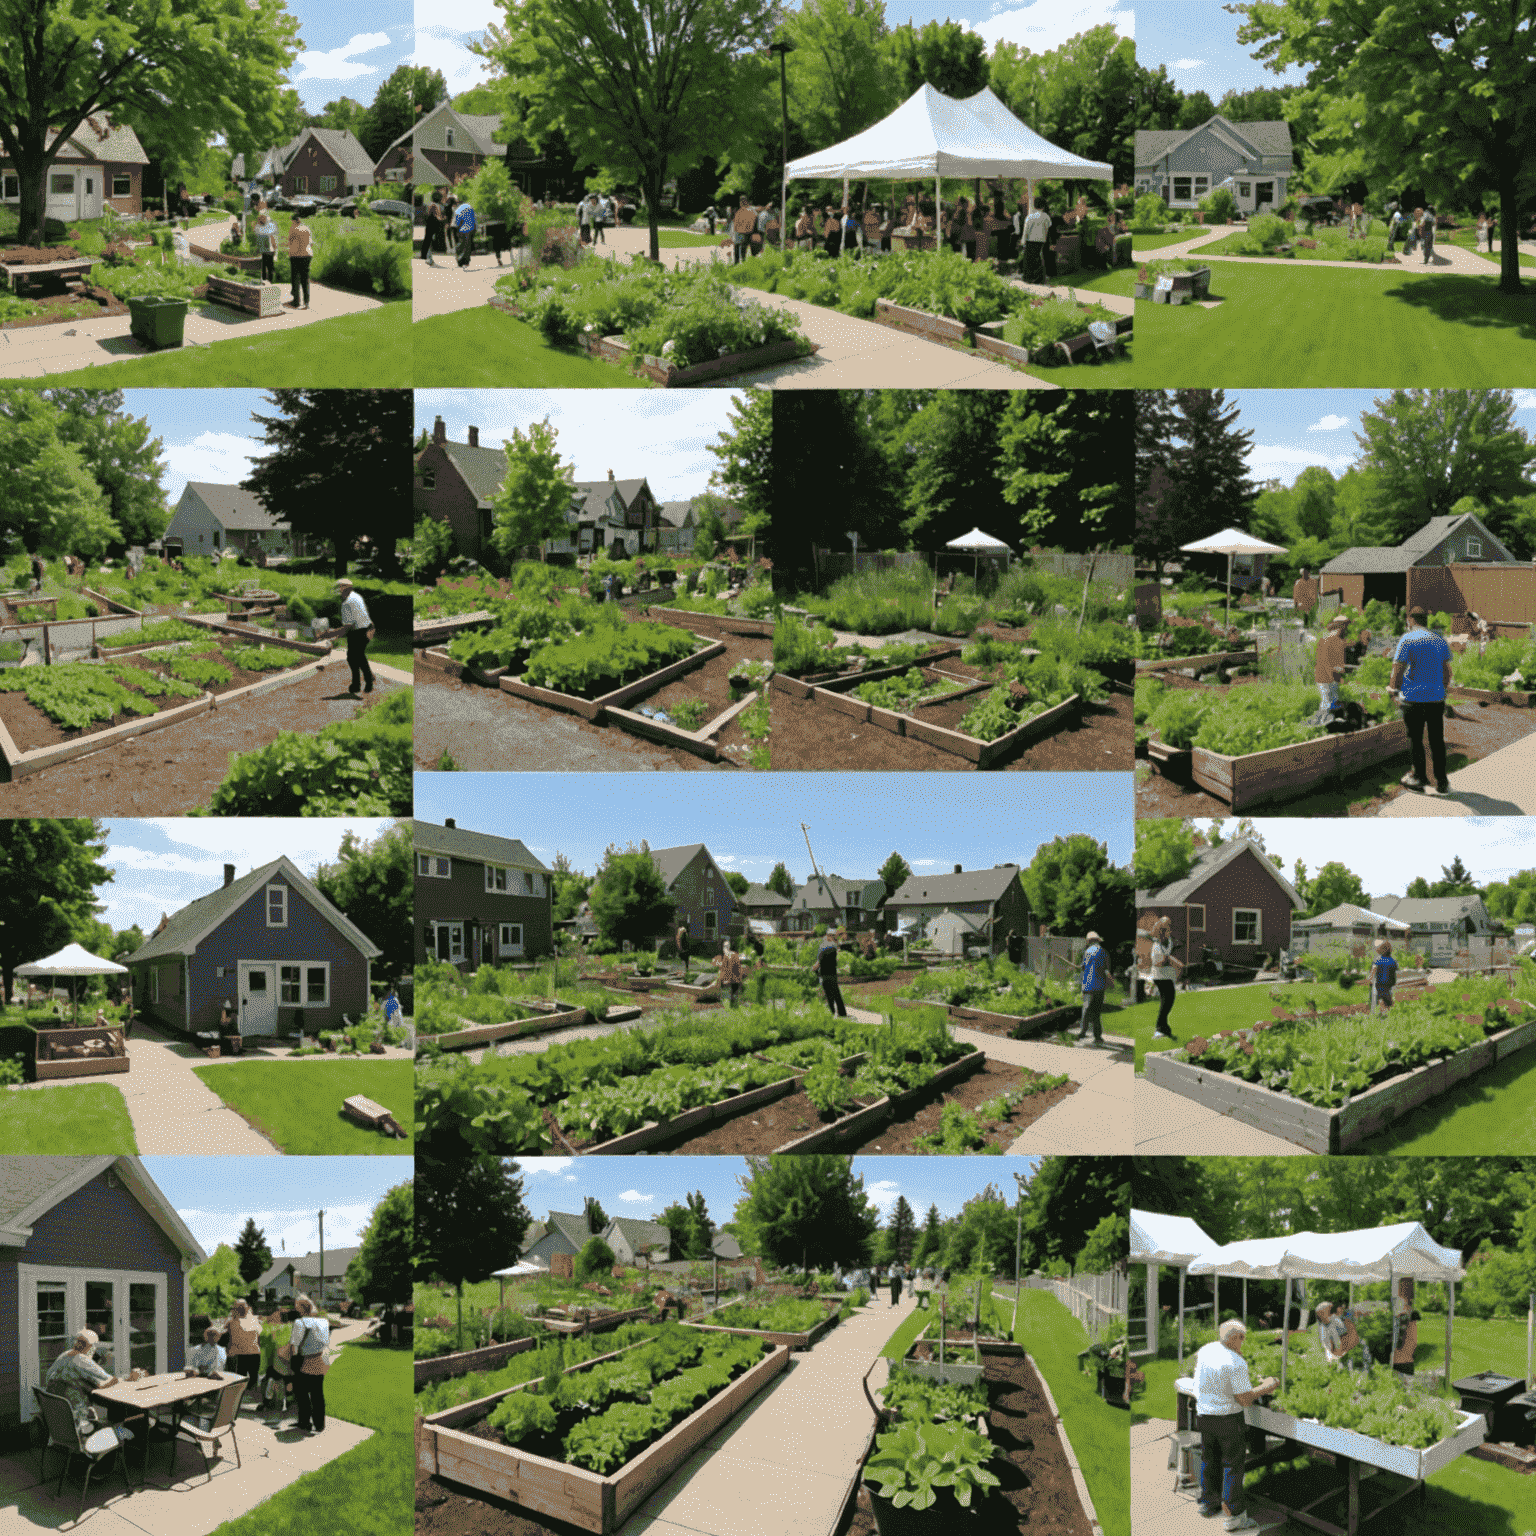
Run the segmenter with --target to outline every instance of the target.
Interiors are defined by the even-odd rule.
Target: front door
[[[89,218],[98,218],[101,214],[101,177],[96,171],[84,173],[80,217]]]
[[[238,1023],[241,1036],[276,1035],[277,1010],[275,966],[270,964],[256,964],[241,961],[239,968],[240,998]]]
[[[1274,201],[1274,182],[1258,182],[1255,191],[1255,207],[1256,211],[1272,205]]]

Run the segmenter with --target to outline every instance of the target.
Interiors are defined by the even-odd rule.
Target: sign
[[[1161,594],[1160,583],[1152,582],[1139,585],[1134,590],[1138,628],[1144,631],[1152,631],[1161,628],[1162,617]]]
[[[1173,288],[1173,275],[1161,275],[1156,279],[1155,286],[1155,291],[1171,292]]]

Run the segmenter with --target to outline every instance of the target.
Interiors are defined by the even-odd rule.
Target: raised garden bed
[[[1337,1107],[1325,1108],[1219,1071],[1172,1059],[1169,1053],[1153,1052],[1145,1056],[1145,1073],[1147,1080],[1248,1125],[1264,1130],[1316,1153],[1340,1153],[1387,1129],[1411,1110],[1441,1096],[1461,1082],[1536,1041],[1536,1019],[1503,1029],[1452,1055],[1386,1078]]]
[[[1083,333],[1032,354],[1026,347],[1005,341],[1002,336],[1003,320],[986,322],[979,326],[970,326],[956,319],[897,304],[883,297],[876,300],[875,322],[942,345],[976,350],[1020,369],[1027,367],[1033,361],[1037,365],[1053,365],[1058,362],[1076,362],[1080,354],[1093,355],[1095,348],[1085,320]],[[1117,337],[1132,335],[1132,316],[1120,316],[1114,322]]]
[[[497,1368],[516,1355],[533,1348],[537,1341],[531,1336],[505,1342],[413,1361],[414,1385],[416,1391],[429,1382],[477,1372],[487,1372]]]
[[[828,686],[846,681],[852,686],[900,675],[913,666],[924,668],[961,656],[963,648],[961,644],[940,644],[908,664],[890,666],[866,665],[863,669],[820,673],[808,673],[798,677],[775,670],[771,685],[795,698],[811,699],[817,687]]]
[[[433,1035],[420,1036],[419,1043],[432,1042],[442,1049],[460,1049],[473,1048],[507,1038],[532,1036],[591,1022],[592,1016],[586,1008],[573,1008],[561,1004],[555,1011],[538,1017],[517,1019],[489,1024],[475,1024],[465,1019],[463,1030]]]
[[[1329,735],[1234,758],[1196,746],[1192,750],[1190,771],[1196,785],[1228,803],[1235,813],[1257,804],[1299,796],[1330,780],[1343,779],[1408,751],[1407,725],[1400,718],[1347,734]]]
[[[1198,671],[1247,665],[1258,665],[1258,654],[1256,650],[1246,651],[1226,651],[1179,657],[1172,656],[1153,659],[1136,659],[1135,670],[1138,675],[1167,670],[1181,671],[1186,670]]]
[[[708,1319],[740,1303],[732,1302],[706,1313],[697,1321],[685,1320],[685,1326],[693,1327],[709,1333],[722,1333],[761,1339],[774,1346],[780,1346],[796,1351],[808,1350],[838,1324],[843,1297],[820,1297],[828,1312],[822,1322],[803,1332],[790,1332],[710,1323]]]
[[[1488,1423],[1484,1415],[1461,1412],[1459,1427],[1453,1435],[1427,1448],[1391,1445],[1353,1430],[1322,1424],[1255,1403],[1245,1410],[1246,1423],[1265,1431],[1348,1460],[1388,1471],[1417,1482],[1440,1471],[1465,1452],[1484,1442]]]
[[[712,625],[730,634],[772,638],[775,626],[773,618],[757,619],[729,614],[717,615],[654,606],[648,610],[647,617],[686,629],[692,629],[695,624]]]
[[[492,625],[496,622],[495,615],[484,609],[469,613],[413,621],[413,646],[431,646],[440,641],[447,641],[462,633]]]
[[[1486,703],[1502,703],[1518,708],[1536,708],[1536,692],[1502,690],[1494,691],[1464,687],[1453,683],[1447,692],[1450,697]]]
[[[530,685],[517,678],[503,675],[499,680],[500,688],[516,696],[579,716],[592,723],[600,722],[608,708],[625,705],[703,665],[726,650],[724,642],[695,635],[702,647],[692,654],[594,699]]]
[[[121,1028],[96,1026],[91,1028],[39,1029],[36,1033],[35,1075],[37,1080],[62,1079],[130,1071],[130,1064]]]
[[[280,315],[282,306],[282,289],[280,285],[260,282],[252,283],[229,277],[209,276],[206,281],[206,295],[208,299],[248,313],[257,318],[267,318]]]

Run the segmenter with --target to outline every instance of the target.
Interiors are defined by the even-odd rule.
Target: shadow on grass
[[[1422,1154],[1427,1150],[1423,1143],[1436,1139],[1444,1143],[1438,1150],[1468,1155],[1530,1150],[1521,1146],[1518,1128],[1528,1110],[1536,1107],[1536,1087],[1527,1083],[1521,1096],[1521,1082],[1536,1064],[1536,1047],[1525,1047],[1494,1067],[1484,1071],[1395,1121],[1390,1128],[1352,1148],[1352,1155]],[[1484,1144],[1478,1145],[1471,1128],[1486,1124]],[[1464,1115],[1469,1117],[1460,1126],[1451,1123]]]
[[[1506,331],[1524,341],[1536,342],[1536,288],[1527,287],[1521,295],[1506,295],[1499,290],[1489,277],[1449,273],[1417,277],[1384,290],[1384,297],[1430,313],[1439,320],[1461,325]]]

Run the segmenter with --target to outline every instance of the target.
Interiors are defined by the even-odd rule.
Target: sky
[[[280,1166],[270,1158],[149,1156],[142,1160],[147,1171],[205,1251],[211,1255],[219,1243],[235,1244],[248,1216],[255,1220],[276,1260],[284,1254],[296,1257],[319,1249],[317,1211],[325,1211],[325,1252],[358,1245],[374,1209],[390,1188],[413,1178],[413,1160],[409,1157],[308,1157],[283,1159]]]
[[[550,1157],[517,1160],[524,1183],[524,1202],[536,1220],[546,1220],[548,1212],[578,1213],[586,1196],[595,1196],[609,1218],[627,1216],[648,1220],[696,1190],[704,1193],[707,1211],[717,1226],[730,1220],[741,1193],[740,1179],[747,1172],[745,1159],[729,1157],[590,1157],[574,1158]],[[863,1175],[866,1193],[886,1221],[899,1196],[904,1195],[921,1223],[931,1203],[946,1217],[958,1215],[964,1203],[993,1183],[1011,1203],[1016,1195],[1014,1172],[1032,1177],[1040,1159],[1031,1157],[987,1158],[907,1158],[858,1156],[854,1160],[854,1173]]]
[[[1228,13],[1221,0],[1145,0],[1137,8],[1137,61],[1150,70],[1163,63],[1179,88],[1188,93],[1203,89],[1217,105],[1227,90],[1242,92],[1258,87],[1273,88],[1286,83],[1302,84],[1305,72],[1293,66],[1280,75],[1265,68],[1237,43],[1237,33],[1242,17]]]
[[[974,776],[961,785],[922,774],[778,774],[754,779],[749,795],[657,794],[654,775],[639,776],[634,794],[623,791],[624,778],[606,774],[596,795],[585,776],[522,774],[417,774],[415,784],[415,815],[437,824],[452,816],[464,828],[520,840],[547,865],[562,851],[576,869],[595,874],[607,845],[646,842],[654,849],[705,843],[721,868],[762,883],[781,859],[798,884],[812,874],[801,823],[805,823],[822,873],[871,878],[895,848],[917,873],[949,873],[956,862],[971,870],[1011,861],[1027,867],[1039,845],[1059,835],[1086,832],[1107,845],[1112,863],[1128,863],[1133,835],[1130,774],[1037,774],[1025,793],[1001,776]]]
[[[254,459],[268,452],[260,426],[252,420],[252,411],[276,414],[262,390],[124,389],[124,409],[130,415],[147,418],[155,435],[162,440],[161,460],[165,468],[162,484],[168,507],[174,509],[188,481],[236,485],[248,475]]]
[[[1311,877],[1325,864],[1336,860],[1358,875],[1370,896],[1403,895],[1408,884],[1418,875],[1433,883],[1458,855],[1479,885],[1503,881],[1519,870],[1536,868],[1536,820],[1517,817],[1421,819],[1412,822],[1412,836],[1385,821],[1282,818],[1255,820],[1268,852],[1282,856],[1282,873],[1290,880],[1298,857],[1305,863]],[[1227,836],[1235,831],[1237,821],[1228,819],[1222,828]]]
[[[104,818],[109,847],[103,863],[114,871],[114,880],[97,888],[97,899],[106,905],[99,918],[119,931],[137,925],[148,935],[164,912],[169,914],[223,885],[223,864],[234,863],[238,878],[284,854],[308,877],[321,862],[333,862],[344,834],[349,829],[369,842],[394,824],[388,819],[221,818],[120,819]]]
[[[372,0],[365,9],[344,0],[288,0],[288,11],[301,21],[299,40],[303,49],[288,72],[288,83],[296,89],[307,111],[318,114],[326,102],[347,96],[368,106],[381,83],[399,64],[411,62],[414,16],[410,0]],[[366,21],[366,30],[359,27],[359,20]]]
[[[450,442],[466,443],[469,425],[478,425],[480,446],[502,446],[512,432],[548,417],[558,434],[557,449],[564,463],[574,462],[576,480],[605,480],[610,470],[619,479],[645,477],[658,500],[685,500],[704,492],[719,461],[707,449],[728,427],[733,396],[730,390],[639,392],[617,404],[597,396],[604,392],[579,390],[455,391],[417,390],[415,394],[416,432],[431,431],[436,416],[442,415]]]

